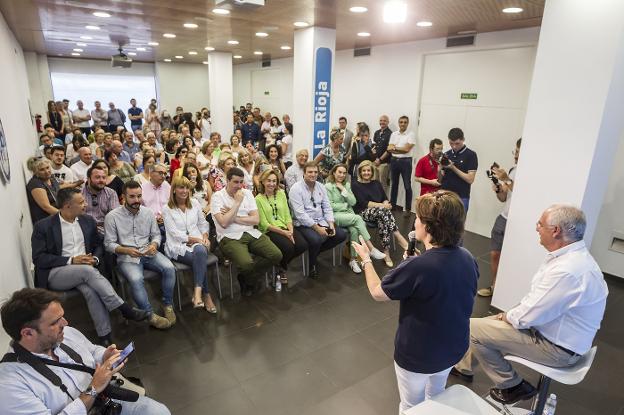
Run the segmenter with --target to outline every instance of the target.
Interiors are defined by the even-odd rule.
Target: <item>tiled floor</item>
[[[178,323],[168,332],[157,331],[142,324],[123,325],[115,315],[114,338],[121,347],[134,339],[137,351],[131,359],[126,372],[143,380],[151,396],[167,405],[174,414],[263,414],[384,415],[397,413],[398,397],[392,359],[394,334],[397,324],[398,302],[377,303],[371,299],[362,276],[355,275],[344,264],[333,267],[331,251],[320,257],[321,278],[317,281],[304,280],[300,274],[300,263],[294,262],[289,289],[276,293],[268,290],[249,299],[241,299],[237,291],[234,301],[227,297],[218,305],[219,314],[215,316],[190,308],[191,278],[184,278],[183,294],[184,310],[178,313]],[[597,339],[598,353],[593,366],[584,382],[575,386],[554,384],[550,389],[559,396],[558,414],[624,415],[624,394],[618,374],[624,373],[624,326],[620,321],[624,308],[624,280],[608,278],[610,292],[605,319]],[[489,285],[489,239],[468,232],[463,243],[478,258],[481,274],[479,288]],[[94,335],[83,304],[67,304],[69,322],[90,335]],[[491,385],[486,376],[477,369],[474,383],[468,386],[483,396]],[[489,312],[489,299],[476,298],[474,316],[483,316]],[[531,382],[536,383],[537,374],[521,370]],[[382,263],[375,262],[378,273],[387,270]],[[401,228],[407,230],[407,219],[400,218]],[[221,279],[226,286],[226,277],[224,272]]]

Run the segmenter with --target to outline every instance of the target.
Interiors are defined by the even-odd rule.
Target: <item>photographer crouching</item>
[[[113,376],[123,369],[126,359],[121,357],[114,344],[106,348],[93,344],[77,330],[68,326],[59,298],[55,293],[41,289],[25,288],[15,292],[7,302],[2,305],[0,312],[3,327],[12,340],[9,350],[0,363],[0,399],[3,415],[22,414],[58,414],[147,415],[170,415],[169,410],[162,404],[130,391],[109,385]],[[129,399],[134,401],[122,401],[118,399]]]
[[[469,321],[472,311],[479,273],[476,261],[470,253],[458,245],[464,231],[465,210],[461,200],[454,192],[438,191],[420,196],[416,200],[416,218],[414,228],[415,238],[424,243],[426,251],[419,256],[407,256],[403,262],[380,280],[371,262],[369,250],[363,242],[353,244],[362,261],[362,268],[365,272],[367,285],[372,296],[377,301],[400,300],[399,323],[395,338],[395,366],[400,398],[400,413],[443,391],[450,371],[454,364],[460,361],[469,346]]]

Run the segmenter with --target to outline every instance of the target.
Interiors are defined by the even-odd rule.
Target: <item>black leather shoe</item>
[[[494,388],[490,389],[490,395],[492,399],[500,403],[507,405],[513,404],[519,401],[529,399],[535,396],[538,391],[529,383],[524,380],[519,385],[510,388],[502,389]]]
[[[237,277],[240,287],[240,291],[242,296],[249,297],[253,295],[253,287],[247,284],[246,283],[243,276],[239,273]]]
[[[474,375],[465,374],[461,372],[454,367],[452,367],[450,373],[450,375],[454,376],[466,382],[473,382]]]
[[[129,320],[135,321],[140,322],[138,321],[143,321],[149,318],[150,316],[150,312],[145,310],[140,309],[133,307],[131,313],[128,317]]]
[[[319,277],[318,270],[317,272],[316,268],[311,268],[309,272],[309,277],[313,279],[317,279]]]

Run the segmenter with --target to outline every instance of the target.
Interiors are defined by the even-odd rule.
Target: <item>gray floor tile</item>
[[[348,388],[308,408],[301,413],[304,415],[376,415],[376,413],[372,407],[359,396],[353,388]]]
[[[212,396],[195,401],[190,405],[184,407],[178,410],[172,411],[172,415],[204,415],[208,414],[213,415],[256,414],[253,403],[248,399],[240,386],[236,387],[223,391]]]
[[[378,415],[394,414],[398,412],[399,401],[400,401],[398,392],[394,367],[392,363],[356,383],[352,388],[357,392],[359,397],[365,401]]]

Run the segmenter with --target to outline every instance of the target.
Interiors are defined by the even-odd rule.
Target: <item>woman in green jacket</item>
[[[277,174],[273,168],[265,171],[260,175],[259,180],[258,193],[255,199],[257,204],[260,222],[258,228],[261,232],[266,234],[275,245],[279,248],[282,253],[282,260],[276,282],[276,290],[281,290],[281,284],[287,284],[286,270],[289,262],[294,258],[308,250],[308,245],[305,239],[293,226],[286,194],[279,186],[279,179]]]
[[[347,167],[343,164],[337,164],[331,170],[325,182],[329,200],[333,210],[335,223],[338,226],[345,228],[349,231],[351,241],[359,242],[359,237],[362,236],[371,252],[371,257],[375,259],[385,259],[385,254],[373,246],[370,240],[370,236],[365,223],[361,216],[355,214],[353,207],[356,203],[356,198],[351,190],[350,185],[346,180],[347,174]],[[349,265],[353,272],[357,273],[361,273],[361,269],[356,259],[357,254],[351,245],[351,258]]]

